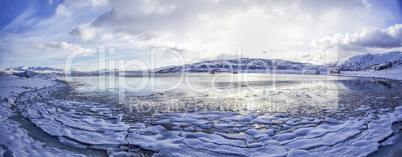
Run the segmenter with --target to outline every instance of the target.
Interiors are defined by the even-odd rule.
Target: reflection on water
[[[158,113],[161,112],[183,112],[205,110],[234,111],[239,113],[252,111],[261,112],[288,112],[292,114],[300,114],[304,115],[319,114],[324,110],[331,110],[332,108],[353,107],[364,105],[375,107],[379,104],[383,107],[391,107],[400,104],[401,91],[399,82],[394,82],[382,79],[364,78],[344,77],[338,76],[316,75],[278,74],[233,74],[225,73],[210,75],[212,74],[191,74],[191,73],[182,78],[180,74],[160,74],[152,76],[124,77],[116,77],[106,78],[105,84],[98,84],[99,77],[78,77],[74,79],[85,84],[84,86],[79,86],[75,89],[83,95],[91,95],[103,101],[119,104],[118,99],[125,99],[123,107],[127,107],[131,111],[141,112],[142,111]]]
[[[181,93],[185,93],[188,95],[204,93],[208,93],[210,95],[216,95],[228,97],[235,95],[240,96],[251,93],[256,94],[260,93],[265,90],[280,88],[310,88],[313,86],[321,86],[325,85],[332,86],[337,83],[338,80],[349,80],[352,78],[320,75],[307,75],[283,74],[239,74],[237,75],[226,73],[212,75],[208,74],[195,74],[189,73],[182,77],[178,74],[155,74],[154,76],[124,77],[106,77],[105,83],[99,83],[99,77],[79,77],[73,78],[77,81],[87,85],[76,88],[81,92],[95,92],[103,90],[111,92],[115,91],[117,89],[126,91],[133,95],[144,96],[161,92],[174,94]],[[145,84],[145,86],[141,86],[140,84]]]
[[[379,78],[358,78],[360,79],[355,79],[347,81],[342,80],[341,83],[349,89],[354,90],[362,90],[366,89],[375,90],[384,90],[399,86],[398,85],[398,83],[393,81],[386,80]]]

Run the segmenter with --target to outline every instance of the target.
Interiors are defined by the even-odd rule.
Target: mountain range
[[[309,63],[304,63],[292,61],[277,59],[242,58],[238,59],[226,59],[228,60],[221,59],[217,60],[203,61],[191,64],[187,64],[180,66],[171,66],[154,69],[146,72],[161,73],[177,73],[181,72],[200,73],[232,72],[265,73],[274,71],[280,73],[314,73],[318,71],[322,73],[335,66],[342,71],[364,71],[372,69],[381,70],[397,66],[402,65],[402,52],[387,52],[389,53],[377,54],[370,54],[370,53],[353,56],[341,59],[341,60],[324,65],[316,65]],[[0,72],[1,73],[11,74],[22,73],[26,71],[32,71],[38,73],[44,73],[59,76],[64,76],[64,70],[60,68],[42,67],[34,67],[20,66],[22,67],[10,68]],[[87,71],[73,70],[71,74],[74,76],[95,76],[101,73],[109,73],[104,71],[99,72],[97,71]],[[142,72],[136,71],[126,71],[123,73],[127,76],[140,74]]]
[[[402,52],[387,52],[389,53],[379,54],[370,54],[370,53],[358,55],[350,57],[344,58],[334,63],[336,65],[341,69],[339,70],[348,71],[358,71],[371,69],[388,66],[388,67],[402,64]]]

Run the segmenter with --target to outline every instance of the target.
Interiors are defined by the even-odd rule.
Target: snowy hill
[[[5,69],[8,71],[32,71],[39,72],[37,71],[48,72],[56,72],[56,71],[60,72],[64,71],[64,70],[60,68],[44,67],[33,67],[23,66],[19,66],[21,67],[11,68]]]
[[[385,67],[384,69],[392,67],[392,65],[396,66],[397,65],[402,64],[402,52],[388,52],[390,53],[378,54],[365,54],[344,58],[335,63],[342,71],[356,71],[364,70],[373,69],[377,67],[381,67],[381,66]],[[391,65],[387,67],[386,68],[387,65]]]
[[[64,74],[64,70],[60,68],[44,67],[37,67],[19,66],[21,67],[9,68],[4,71],[4,73],[9,74],[13,74],[19,76],[24,76],[28,74],[28,73],[32,75],[35,74],[45,74],[53,76],[61,76]]]
[[[330,65],[334,65],[338,66],[341,71],[362,71],[375,69],[378,70],[388,69],[392,67],[401,68],[402,62],[402,52],[390,52],[382,54],[365,54],[348,57],[332,63],[326,65],[326,67],[323,66],[297,62],[277,59],[269,59],[247,58],[240,58],[240,68],[239,66],[239,62],[237,59],[227,60],[220,60],[204,61],[191,64],[187,64],[183,66],[172,66],[159,68],[154,70],[155,73],[177,73],[182,71],[189,72],[239,72],[258,73],[262,73],[269,72],[273,70],[276,70],[282,73],[288,73],[301,72],[305,73],[306,69],[315,72],[313,71],[318,70],[325,73],[326,69],[328,69]]]
[[[303,63],[291,61],[276,59],[269,59],[247,58],[240,58],[242,59],[220,60],[204,61],[191,64],[187,64],[183,66],[172,66],[159,68],[153,71],[156,73],[177,73],[182,71],[189,72],[240,72],[263,73],[268,72],[274,70],[283,71],[287,70],[288,71],[299,71],[299,72],[307,70],[315,70],[326,69],[321,66],[314,65],[307,63]]]
[[[11,74],[19,76],[24,76],[28,73],[33,74],[44,74],[52,76],[64,76],[64,69],[60,68],[46,67],[37,67],[19,66],[21,67],[17,67],[9,68],[4,71],[3,72],[7,74]],[[73,76],[94,76],[99,74],[95,71],[87,71],[73,70],[72,73]]]
[[[60,68],[46,67],[35,67],[21,66],[19,67],[13,68],[9,68],[5,70],[0,70],[0,75],[9,74],[26,77],[25,76],[28,74],[43,74],[52,76],[61,77],[65,75],[65,73],[64,69]],[[72,69],[71,72],[71,76],[97,76],[100,74],[104,74],[109,77],[109,72],[105,70],[99,70],[101,71],[93,70],[80,70]],[[113,75],[120,75],[124,73],[125,76],[130,76],[139,75],[142,73],[139,71],[122,71],[118,74],[113,72]]]

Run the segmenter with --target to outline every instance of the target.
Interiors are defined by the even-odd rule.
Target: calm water
[[[120,77],[104,77],[105,82],[100,82],[98,77],[75,77],[74,80],[86,85],[76,89],[82,92],[96,92],[103,91],[112,92],[120,90],[124,90],[134,95],[143,96],[158,93],[166,93],[190,95],[199,94],[203,93],[221,97],[243,96],[251,93],[256,94],[260,94],[265,91],[269,90],[270,91],[287,88],[296,89],[310,88],[320,86],[325,86],[329,88],[337,88],[339,81],[352,80],[357,78],[346,77],[319,75],[278,74],[229,74],[225,73],[217,74],[193,74],[191,73],[182,75],[178,74],[155,74],[154,76]]]

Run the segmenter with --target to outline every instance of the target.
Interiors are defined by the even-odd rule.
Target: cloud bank
[[[396,48],[402,46],[402,24],[397,24],[386,29],[381,29],[369,27],[364,28],[359,32],[351,34],[347,33],[348,34],[341,34],[339,33],[332,36],[328,36],[323,38],[319,40],[313,40],[313,44],[317,45],[322,44],[330,45],[338,43],[346,45],[358,47],[377,48]]]
[[[115,58],[129,59],[133,58],[148,60],[147,55],[151,47],[166,47],[180,50],[186,60],[201,59],[229,58],[237,51],[237,45],[241,45],[244,56],[260,58],[275,58],[299,61],[334,44],[338,43],[342,45],[342,57],[363,53],[379,53],[401,50],[401,30],[402,16],[396,0],[375,1],[359,0],[287,0],[275,1],[257,0],[253,1],[235,0],[199,0],[191,1],[171,0],[167,1],[159,0],[130,1],[126,0],[106,0],[98,1],[72,0],[58,1],[54,0],[46,4],[53,6],[46,10],[46,16],[39,16],[44,10],[33,5],[5,25],[0,31],[0,67],[6,68],[12,66],[26,65],[31,66],[39,65],[44,66],[49,65],[60,66],[72,49],[86,46],[95,47],[99,45],[105,45],[116,49]],[[167,64],[173,58],[165,58]]]

